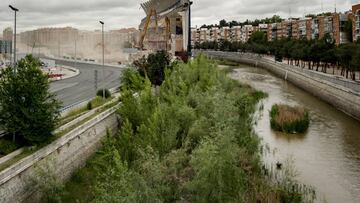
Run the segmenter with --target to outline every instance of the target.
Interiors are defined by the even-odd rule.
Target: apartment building
[[[356,41],[360,40],[360,4],[359,4],[352,6],[352,13],[353,29],[353,40]]]
[[[353,30],[353,40],[355,41],[360,39],[360,4],[352,6],[352,12],[340,13],[336,13],[321,15],[311,18],[309,17],[300,19],[298,18],[292,18],[283,22],[268,24],[260,24],[257,26],[248,25],[240,26],[217,28],[219,34],[216,34],[216,38],[211,34],[213,40],[223,39],[225,40],[247,42],[250,38],[253,32],[258,31],[266,32],[268,41],[275,41],[283,38],[302,39],[310,40],[321,39],[328,34],[332,37],[336,45],[338,45],[350,42],[346,28],[348,21],[352,20]],[[211,33],[214,33],[212,30]]]
[[[203,42],[210,41],[210,30],[209,30],[206,28],[201,28],[200,30],[199,37],[200,35],[199,39],[201,43]]]
[[[291,38],[294,39],[298,39],[296,40],[300,39],[299,28],[299,21],[294,21],[293,23],[292,21],[291,28]]]
[[[233,26],[231,29],[231,41],[236,42],[237,42],[241,41],[242,27],[240,26]]]
[[[217,27],[212,27],[210,31],[210,40],[213,41],[217,41],[215,42],[219,41],[220,38],[221,40],[221,32],[219,28]]]
[[[194,45],[195,45],[196,42],[199,42],[199,33],[197,29],[195,28],[191,28],[191,44]]]
[[[220,33],[221,39],[230,41],[231,39],[231,32],[230,27],[222,27]]]
[[[272,23],[274,24],[269,24],[268,27],[268,31],[267,33],[268,37],[268,41],[276,41],[274,40],[278,39],[278,24],[276,23]]]
[[[241,32],[241,38],[240,36],[241,40],[240,41],[245,43],[246,42],[250,39],[251,35],[255,32],[256,27],[251,25],[244,25],[243,27],[242,25]]]
[[[258,27],[258,31],[263,31],[261,32],[267,33],[268,29],[268,24],[259,24]]]

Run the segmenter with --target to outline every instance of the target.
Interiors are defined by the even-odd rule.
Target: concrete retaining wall
[[[297,68],[281,63],[276,63],[264,58],[250,54],[231,53],[225,52],[205,51],[207,52],[201,52],[211,57],[226,59],[237,62],[265,68],[280,77],[286,79],[294,84],[335,107],[360,121],[360,84],[355,82],[337,78],[333,76],[320,73],[314,73],[314,71],[309,71],[305,69]],[[195,52],[199,54],[200,52]]]
[[[104,112],[55,141],[51,144],[43,148],[31,155],[23,159],[0,173],[0,202],[3,203],[32,202],[36,202],[38,197],[36,193],[36,187],[32,186],[31,181],[37,174],[38,168],[49,168],[49,165],[53,166],[55,175],[61,180],[64,181],[68,180],[75,171],[84,166],[87,160],[97,151],[101,144],[101,140],[106,134],[107,127],[113,133],[118,130],[119,123],[116,114],[116,106]]]

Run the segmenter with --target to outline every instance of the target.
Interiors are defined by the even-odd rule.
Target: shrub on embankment
[[[67,186],[68,192],[64,197],[66,201],[81,202],[225,202],[298,202],[304,199],[302,192],[294,183],[285,178],[286,183],[265,175],[261,161],[259,140],[252,130],[254,110],[256,104],[263,95],[248,87],[242,86],[227,77],[225,73],[219,71],[216,65],[202,56],[186,64],[178,64],[171,70],[165,71],[165,79],[161,86],[159,91],[154,91],[149,79],[139,80],[139,76],[130,76],[122,86],[122,105],[118,112],[123,121],[121,129],[115,137],[108,137],[104,142],[104,147],[87,166],[79,172]],[[126,89],[133,80],[137,83],[136,88],[141,87],[138,94],[134,95],[134,89]],[[139,74],[133,70],[126,75]]]
[[[273,105],[271,110],[270,113],[271,121],[270,119],[271,127],[274,130],[279,131],[287,133],[303,133],[308,129],[310,121],[308,112],[306,109],[299,107],[293,107],[286,105],[282,105],[276,104],[274,105]]]
[[[96,94],[98,96],[96,97],[101,97],[101,98],[105,97],[105,99],[107,99],[111,97],[111,92],[107,89],[99,89]]]

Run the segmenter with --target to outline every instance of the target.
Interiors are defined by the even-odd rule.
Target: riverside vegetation
[[[227,77],[225,73],[219,70],[216,64],[201,56],[186,64],[179,63],[166,68],[164,73],[165,79],[158,88],[154,88],[147,77],[143,77],[137,71],[129,69],[123,74],[122,94],[121,99],[122,105],[117,112],[122,119],[122,127],[115,137],[108,135],[103,142],[103,147],[87,164],[84,168],[78,171],[60,194],[62,202],[310,202],[315,198],[312,190],[295,182],[289,174],[277,175],[270,175],[278,172],[266,169],[261,160],[261,148],[259,139],[252,130],[253,116],[257,102],[266,94],[253,90],[247,86],[243,86]],[[59,193],[51,196],[58,200]]]
[[[279,131],[287,133],[303,133],[308,129],[310,121],[308,112],[306,109],[299,107],[293,107],[286,105],[284,105],[274,104],[270,112],[270,118],[271,128],[277,131]]]

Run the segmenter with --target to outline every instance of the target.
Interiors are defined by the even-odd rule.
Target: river
[[[304,184],[315,187],[317,197],[316,202],[328,202],[341,203],[360,202],[360,122],[337,110],[333,107],[288,82],[273,75],[266,70],[245,65],[240,65],[229,75],[233,78],[269,94],[267,98],[262,101],[263,109],[257,113],[258,120],[255,125],[255,131],[262,140],[264,145],[268,145],[271,151],[276,153],[270,153],[272,161],[278,161],[282,163],[289,159],[293,160],[293,164],[298,173],[297,180]],[[308,109],[310,113],[311,121],[308,131],[303,135],[286,135],[270,130],[269,112],[273,104],[278,103],[303,106]]]

